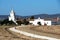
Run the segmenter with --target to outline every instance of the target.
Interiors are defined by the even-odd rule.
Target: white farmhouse
[[[29,21],[29,23],[33,23],[31,24],[38,26],[36,25],[40,25],[37,23],[41,23],[39,24],[44,25],[51,26],[51,21],[50,20],[46,20],[46,21],[43,19],[37,18],[39,19],[34,19],[34,21]]]
[[[17,26],[16,18],[15,20],[15,14],[13,10],[11,10],[9,18],[9,21],[13,21]]]

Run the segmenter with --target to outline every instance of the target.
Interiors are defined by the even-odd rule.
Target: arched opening
[[[36,23],[40,25],[41,25],[41,22]]]

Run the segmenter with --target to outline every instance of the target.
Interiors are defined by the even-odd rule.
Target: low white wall
[[[42,23],[41,24],[41,25],[45,25],[46,24],[48,26],[52,25],[52,22],[48,20],[49,21],[44,21],[44,19],[39,19],[41,20],[38,19],[33,20],[35,21],[29,21],[29,23],[32,23],[34,25],[39,25],[38,22]]]
[[[44,21],[45,24],[49,26],[52,25],[51,22],[52,21]]]

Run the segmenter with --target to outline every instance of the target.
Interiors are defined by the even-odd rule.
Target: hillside
[[[53,18],[60,17],[60,14],[50,14],[52,15],[44,14],[39,14],[35,15],[25,16],[16,15],[16,18],[27,18],[31,16],[34,16],[36,18],[40,17],[41,18]],[[8,18],[9,15],[0,15],[0,19],[4,19]]]

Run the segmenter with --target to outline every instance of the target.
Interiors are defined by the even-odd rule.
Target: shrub
[[[17,21],[18,25],[21,25],[23,23],[21,21]]]
[[[8,25],[13,25],[14,23],[14,25],[16,24],[12,21],[7,20],[9,19],[4,19],[1,23],[1,25],[5,25],[3,24]]]
[[[28,25],[29,23],[25,18],[23,21],[23,24]]]
[[[34,16],[31,16],[30,19],[34,19]]]

